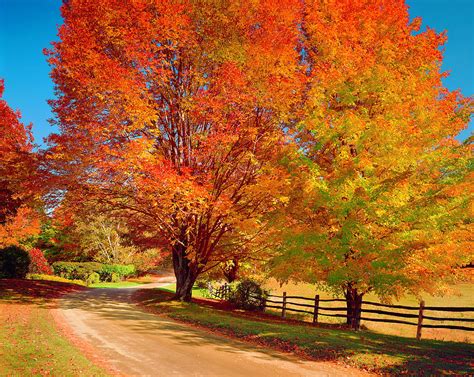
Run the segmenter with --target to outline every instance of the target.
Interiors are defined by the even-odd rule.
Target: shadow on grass
[[[299,350],[317,360],[340,360],[356,366],[371,369],[384,374],[436,375],[445,374],[474,374],[474,344],[428,340],[419,340],[365,331],[356,332],[335,326],[317,326],[285,321],[270,315],[259,315],[244,313],[224,307],[219,302],[215,303],[204,300],[195,300],[196,304],[175,304],[170,301],[170,293],[157,290],[138,290],[134,297],[140,304],[157,311],[166,313],[171,317],[183,321],[192,322],[238,336],[253,340],[259,343],[288,350]]]
[[[0,279],[0,302],[20,304],[34,304],[44,306],[54,306],[54,300],[66,294],[87,290],[85,287],[66,283],[52,281],[19,279]]]
[[[434,375],[447,374],[467,375],[474,374],[474,344],[427,340],[417,341],[413,339],[375,333],[368,331],[355,332],[339,328],[333,328],[305,325],[284,321],[273,316],[256,316],[252,314],[240,312],[219,303],[206,300],[197,300],[194,304],[171,302],[172,293],[154,289],[91,289],[58,282],[10,279],[12,280],[0,280],[0,302],[23,304],[54,305],[54,299],[61,298],[61,308],[68,310],[80,310],[94,315],[99,319],[118,321],[138,335],[153,334],[167,337],[172,342],[198,347],[206,344],[228,353],[254,352],[256,356],[270,361],[276,359],[300,362],[297,358],[276,352],[275,350],[298,351],[318,360],[340,360],[350,364],[376,370],[384,374]],[[264,349],[246,342],[238,342],[177,323],[162,316],[156,316],[148,311],[166,314],[171,318],[200,325],[228,335],[272,347]],[[145,308],[146,313],[130,303],[132,294],[135,301]]]

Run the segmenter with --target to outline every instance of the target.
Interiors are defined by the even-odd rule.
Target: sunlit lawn
[[[207,293],[207,289],[197,288],[199,287],[193,287],[192,293],[192,297],[197,298],[206,298],[208,297]],[[160,290],[167,291],[165,292],[175,293],[176,289],[176,284],[170,284],[160,288]]]
[[[89,285],[89,287],[94,288],[122,288],[133,287],[142,285],[147,283],[143,283],[131,281],[121,281],[119,282],[101,282]]]
[[[474,307],[474,283],[467,283],[454,286],[451,292],[443,297],[435,297],[426,295],[423,297],[426,306],[449,306],[456,307],[463,306]],[[307,284],[286,284],[280,287],[279,283],[274,280],[269,280],[264,286],[274,294],[279,295],[286,291],[288,295],[302,296],[307,297],[314,297],[317,292],[321,299],[326,299],[335,298],[331,294],[321,291],[316,292],[315,286]],[[429,339],[448,340],[466,342],[474,342],[474,332],[470,332],[461,330],[441,329],[432,329],[424,328],[422,332],[422,338]],[[384,323],[365,321],[361,323],[368,329],[387,334],[408,337],[415,337],[416,333],[416,326],[388,323]],[[442,312],[430,311],[428,315],[441,317],[468,318],[473,318],[474,312]],[[419,303],[419,299],[411,295],[400,300],[392,302],[395,304],[418,307]],[[324,316],[320,315],[319,320],[324,323],[343,323],[344,319]],[[286,314],[290,318],[311,321],[313,316],[289,312]],[[204,298],[208,297],[207,290],[193,287],[193,297],[200,298]],[[437,322],[425,320],[426,323],[441,324],[457,324],[469,327],[473,327],[472,323],[441,321]],[[386,316],[378,314],[367,313],[363,315],[370,318],[387,318],[396,319],[396,317]],[[332,303],[325,303],[323,305],[333,307],[342,307],[346,304],[342,302]],[[174,293],[175,291],[175,284],[171,284],[162,288],[163,290]],[[365,297],[366,301],[380,301],[375,295],[369,294]],[[308,304],[310,302],[304,300],[292,299],[295,302],[304,303]],[[289,308],[301,309],[301,307],[288,305]],[[281,314],[280,310],[272,311],[277,315]],[[410,313],[418,313],[413,311],[409,312],[401,310],[401,312]],[[410,320],[416,324],[416,319]],[[312,311],[308,307],[307,311]]]
[[[443,297],[435,297],[427,295],[422,295],[426,306],[431,306],[474,307],[474,283],[463,283],[452,287],[452,291]],[[267,282],[266,287],[274,294],[280,295],[286,291],[288,295],[293,295],[309,297],[313,297],[318,293],[321,299],[334,298],[331,294],[316,290],[314,286],[307,284],[287,284],[280,286],[274,279]],[[474,342],[474,332],[458,330],[442,329],[430,329],[424,328],[422,334],[423,338],[433,339]],[[414,337],[416,333],[416,326],[405,325],[389,323],[378,323],[366,321],[362,321],[363,325],[372,330],[388,334],[411,337]],[[474,312],[442,312],[430,311],[428,315],[443,317],[466,318],[474,318]],[[408,296],[392,303],[403,305],[419,307],[419,299],[413,296]],[[343,321],[342,319],[321,316],[320,320],[324,322],[333,323],[339,323]],[[473,323],[455,322],[435,322],[431,321],[430,323],[445,324],[456,324],[473,327]],[[375,295],[369,294],[363,300],[379,302],[379,299]],[[373,314],[368,313],[364,316],[376,318],[396,318]],[[324,305],[331,306],[344,306],[343,302],[337,303],[324,303]],[[416,319],[410,321],[416,322]],[[303,301],[293,300],[297,302]],[[303,317],[296,315],[295,317]]]

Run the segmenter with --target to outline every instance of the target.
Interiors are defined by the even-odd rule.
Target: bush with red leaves
[[[33,248],[28,252],[30,256],[31,260],[29,268],[29,273],[40,274],[52,275],[53,271],[51,267],[48,263],[41,250],[37,248]]]

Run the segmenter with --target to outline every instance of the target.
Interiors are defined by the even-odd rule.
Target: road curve
[[[328,362],[316,362],[300,360],[294,356],[216,335],[141,310],[130,302],[131,288],[122,289],[96,289],[79,292],[63,297],[56,313],[77,338],[93,347],[97,352],[113,369],[126,376],[204,376],[235,377],[240,376],[277,377],[306,376],[365,376],[362,371],[347,368]],[[154,283],[150,287],[161,285]]]

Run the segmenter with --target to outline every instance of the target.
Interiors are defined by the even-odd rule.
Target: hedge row
[[[82,280],[89,284],[92,284],[100,282],[118,282],[128,276],[133,275],[136,271],[134,265],[110,265],[94,262],[56,262],[52,265],[55,275],[72,280]]]

